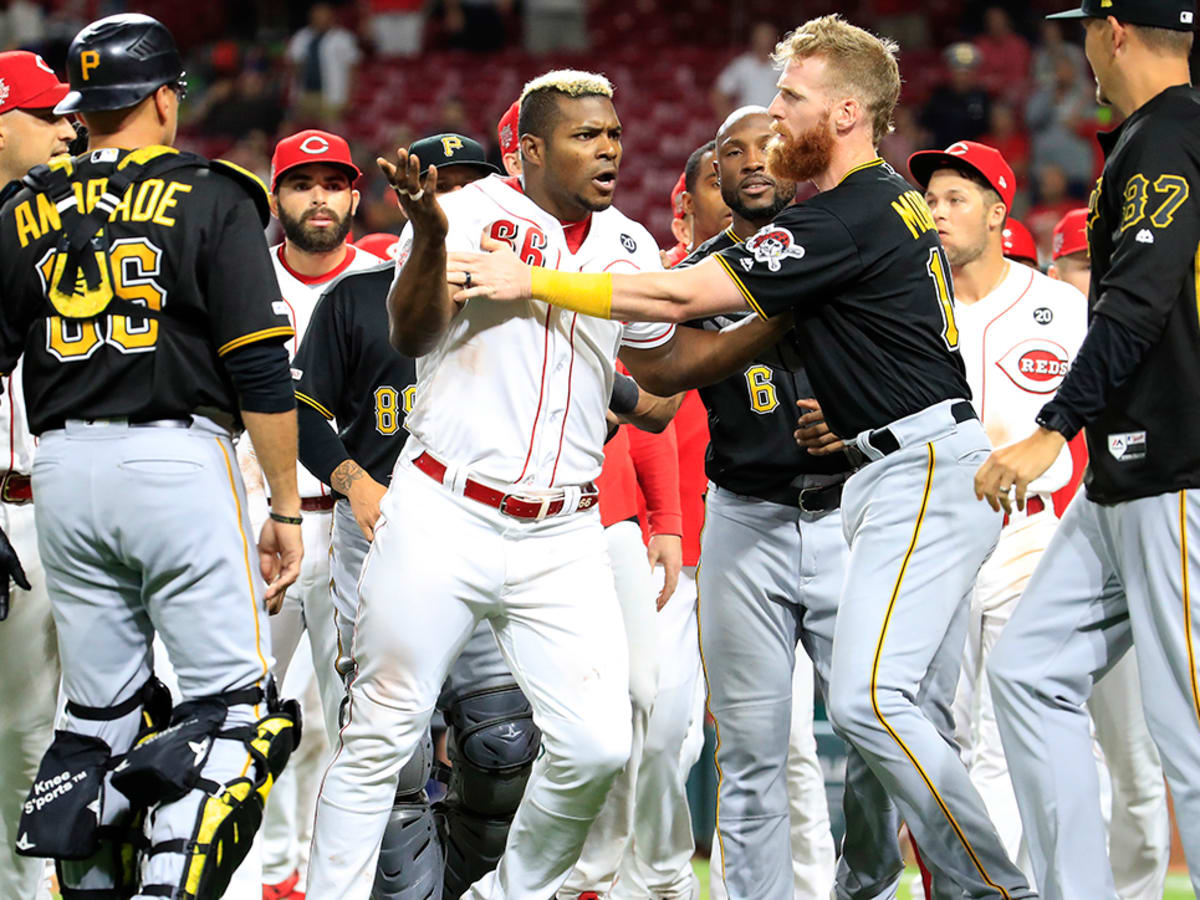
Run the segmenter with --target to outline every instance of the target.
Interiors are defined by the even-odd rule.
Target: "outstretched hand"
[[[443,241],[448,230],[448,221],[437,199],[438,172],[436,166],[430,165],[423,179],[420,174],[421,166],[419,158],[403,148],[397,148],[397,163],[393,164],[381,156],[376,159],[377,164],[396,193],[401,207],[417,234]]]
[[[461,302],[478,297],[499,301],[517,301],[531,298],[531,267],[521,261],[508,243],[494,239],[485,234],[481,238],[482,253],[452,252],[447,255],[447,282],[462,288],[453,295],[452,299]]]

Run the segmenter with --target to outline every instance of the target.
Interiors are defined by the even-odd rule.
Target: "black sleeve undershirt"
[[[1054,399],[1047,403],[1037,416],[1038,424],[1062,434],[1069,441],[1087,424],[1099,416],[1106,406],[1109,397],[1131,377],[1151,347],[1153,342],[1136,333],[1127,324],[1100,313],[1094,317],[1084,341]]]
[[[297,406],[299,433],[298,457],[302,465],[324,484],[330,484],[333,471],[346,460],[351,458],[339,436],[328,420],[314,408],[306,403],[300,402]]]
[[[223,356],[222,360],[239,396],[242,410],[257,413],[283,413],[295,408],[296,403],[287,350],[283,343],[260,341],[233,350]]]

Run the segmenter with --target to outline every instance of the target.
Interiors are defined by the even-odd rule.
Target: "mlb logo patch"
[[[1126,462],[1145,459],[1147,451],[1147,434],[1144,430],[1135,432],[1108,434],[1107,445],[1111,456],[1119,462]]]

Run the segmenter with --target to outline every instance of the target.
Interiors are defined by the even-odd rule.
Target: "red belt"
[[[1025,510],[1026,517],[1032,516],[1040,513],[1044,511],[1046,507],[1045,501],[1038,495],[1026,497]],[[1010,517],[1006,514],[1004,520],[1004,525],[1008,525]]]
[[[508,493],[490,487],[468,477],[462,494],[471,499],[497,509],[502,513],[518,519],[538,519],[559,514],[563,511],[565,498],[543,499]],[[413,461],[414,466],[441,484],[447,470],[446,466],[425,451]],[[574,511],[588,510],[598,502],[599,491],[592,482],[582,486],[580,499]]]
[[[301,498],[300,504],[302,511],[312,512],[319,511],[328,511],[333,509],[335,504],[335,499],[331,496],[321,496],[317,497],[309,497]]]
[[[16,504],[29,503],[33,501],[33,496],[30,476],[13,472],[7,472],[0,483],[0,501]]]

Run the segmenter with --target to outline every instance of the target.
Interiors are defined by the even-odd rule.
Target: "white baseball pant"
[[[43,753],[52,741],[60,677],[57,639],[42,565],[38,554],[33,505],[0,504],[0,522],[23,566],[32,588],[27,592],[10,582],[10,614],[0,625],[0,683],[20,691],[20,702],[0,703],[0,898],[50,898],[42,885],[45,860],[15,855],[14,847],[21,808],[36,775]]]
[[[350,686],[350,715],[320,792],[309,874],[309,892],[313,897],[364,900],[370,895],[380,843],[400,771],[423,737],[449,669],[482,617],[490,620],[507,663],[532,706],[544,742],[498,868],[467,892],[472,900],[550,898],[565,880],[616,775],[628,760],[632,737],[627,643],[603,531],[596,510],[537,521],[517,520],[450,490],[403,462],[397,465],[362,573],[353,643],[357,673]]]
[[[659,675],[655,601],[657,594],[640,527],[636,521],[628,520],[615,523],[604,530],[625,628],[630,665],[629,681],[632,710],[632,737],[630,759],[615,780],[602,809],[592,825],[578,860],[558,894],[559,900],[573,900],[586,890],[605,895],[612,887],[634,828],[635,804],[641,783],[640,772]]]

